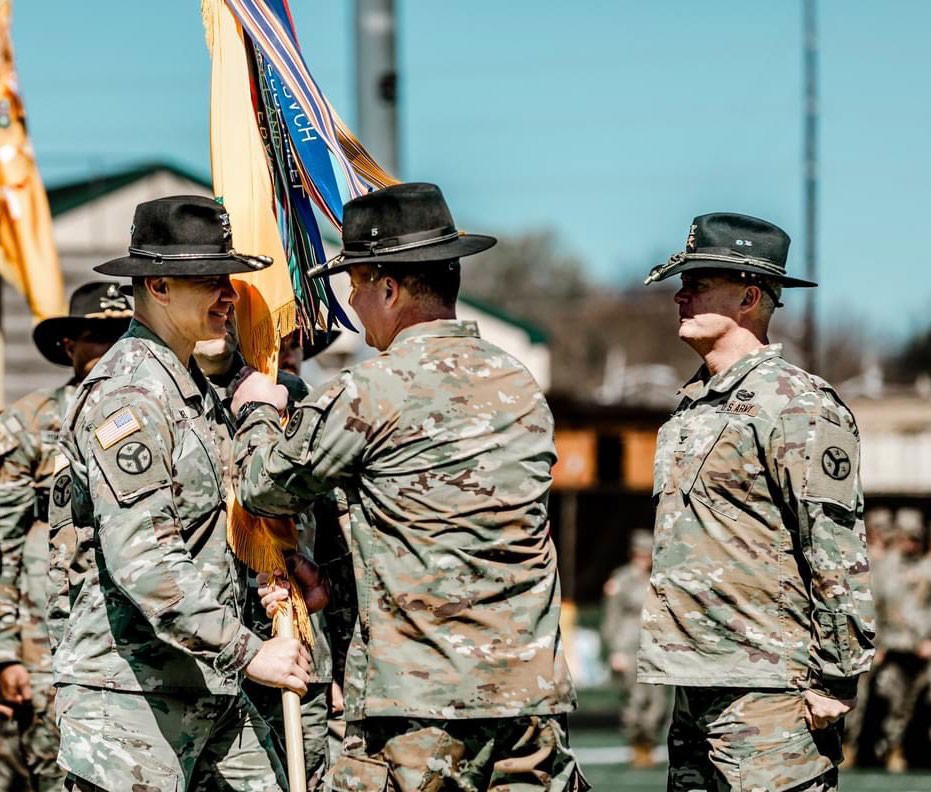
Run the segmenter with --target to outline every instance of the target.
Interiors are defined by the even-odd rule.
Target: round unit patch
[[[123,471],[131,475],[138,475],[145,472],[152,465],[152,454],[148,447],[141,442],[132,441],[123,445],[117,452],[116,459],[118,467]]]
[[[298,409],[291,417],[285,428],[284,433],[285,438],[289,440],[292,439],[299,429],[302,423],[303,417],[303,409]]]
[[[72,479],[70,475],[66,475],[57,479],[53,485],[52,494],[53,503],[60,508],[65,506],[71,501],[71,489]]]
[[[822,467],[825,473],[831,478],[840,481],[845,479],[851,474],[851,464],[849,455],[842,448],[835,446],[831,446],[826,449],[822,455]]]

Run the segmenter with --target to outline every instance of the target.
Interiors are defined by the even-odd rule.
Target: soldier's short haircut
[[[147,290],[145,284],[145,277],[135,276],[131,278],[131,282],[133,293],[133,299],[136,303],[147,300]]]
[[[782,283],[777,280],[761,277],[756,280],[762,291],[761,303],[764,311],[767,315],[772,315],[776,307],[781,306],[781,299],[783,288]]]
[[[461,279],[461,272],[459,258],[443,261],[434,261],[417,264],[380,265],[375,269],[379,275],[391,277],[416,298],[423,301],[436,301],[449,309],[455,305],[459,291]]]
[[[757,286],[761,291],[761,309],[766,316],[771,316],[776,308],[781,306],[781,297],[783,289],[782,283],[778,280],[753,273],[741,272],[735,272],[729,276],[732,281],[746,285]]]

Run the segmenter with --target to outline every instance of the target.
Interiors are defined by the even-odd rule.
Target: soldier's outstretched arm
[[[77,439],[87,462],[87,478],[106,572],[126,597],[135,604],[161,640],[214,666],[219,673],[226,674],[245,668],[259,650],[263,641],[242,623],[233,608],[220,603],[210,590],[194,562],[182,538],[182,521],[176,506],[172,476],[172,429],[161,405],[144,392],[131,389],[94,407],[79,427]],[[188,498],[201,497],[199,521],[214,519],[223,506],[215,480],[198,489],[196,481],[184,481]],[[117,403],[131,405],[133,431],[112,444],[104,426]]]
[[[787,510],[787,525],[797,524],[797,541],[811,577],[806,582],[810,598],[812,632],[809,650],[810,687],[842,700],[856,697],[857,676],[868,670],[874,650],[875,627],[863,514],[863,496],[859,468],[860,439],[850,412],[821,393],[805,393],[794,398],[783,411],[775,427],[772,441],[774,472],[782,490]]]
[[[305,510],[315,498],[336,486],[355,472],[374,431],[365,401],[354,389],[350,374],[344,373],[341,377],[309,395],[295,406],[285,427],[281,428],[277,411],[271,406],[261,406],[248,413],[237,430],[233,446],[234,467],[233,478],[238,498],[249,511],[268,516],[293,515]]]
[[[21,658],[21,628],[19,617],[21,582],[23,571],[23,554],[26,536],[35,518],[36,492],[33,486],[33,476],[38,448],[28,432],[23,419],[14,408],[0,416],[0,663],[18,663]]]

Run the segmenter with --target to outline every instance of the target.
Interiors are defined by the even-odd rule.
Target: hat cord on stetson
[[[752,257],[746,257],[727,256],[721,254],[689,253],[679,252],[670,257],[668,261],[653,268],[644,283],[646,285],[662,279],[667,272],[674,267],[688,260],[726,261],[732,263],[751,265],[767,271],[768,273],[778,277],[785,277],[786,273],[785,268],[765,260]]]
[[[686,259],[690,260],[695,259],[699,260],[724,261],[735,263],[752,265],[761,268],[774,275],[779,276],[786,276],[786,271],[784,267],[774,264],[766,260],[746,256],[742,257],[730,256],[726,256],[721,254],[689,253],[684,255]]]
[[[397,245],[379,247],[377,242],[365,242],[345,245],[345,251],[359,252],[374,256],[376,255],[392,253],[423,247],[448,241],[458,238],[460,232],[454,228],[451,232],[440,235],[417,239]],[[417,236],[423,233],[433,233],[432,229],[428,232],[417,232],[397,236],[395,239],[409,238]]]
[[[171,254],[156,252],[134,247],[129,247],[128,250],[131,255],[135,255],[153,259],[157,261],[164,260],[208,259],[221,259],[230,258],[234,253],[232,250],[218,253],[179,253]]]

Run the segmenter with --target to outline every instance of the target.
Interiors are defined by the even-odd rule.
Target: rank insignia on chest
[[[58,441],[59,433],[57,430],[41,430],[40,435],[40,440],[43,445],[56,445]]]
[[[95,430],[95,435],[102,448],[106,450],[121,440],[138,431],[141,427],[129,407],[123,407],[115,413],[102,425]]]
[[[718,407],[717,412],[722,413],[741,415],[747,415],[751,417],[756,416],[759,411],[759,405],[743,401],[731,400]]]

